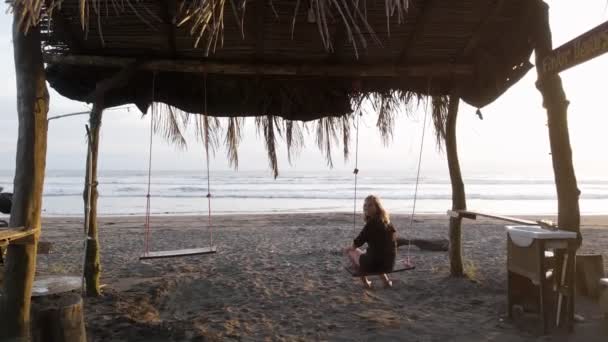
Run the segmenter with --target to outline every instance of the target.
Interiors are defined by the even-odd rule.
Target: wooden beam
[[[435,0],[427,0],[423,2],[422,6],[419,11],[414,28],[412,32],[409,36],[404,45],[401,53],[399,59],[400,62],[404,64],[408,62],[410,52],[412,51],[412,47],[416,41],[423,35],[426,27],[432,16],[432,9],[434,6]]]
[[[252,27],[254,31],[254,35],[256,40],[255,45],[255,60],[259,61],[263,60],[264,52],[265,49],[264,44],[264,33],[265,9],[267,1],[265,0],[259,0],[254,2],[254,6],[255,20],[255,26]]]
[[[162,14],[165,25],[165,29],[167,37],[167,45],[170,52],[169,57],[174,60],[177,56],[176,37],[175,33],[176,23],[176,16],[177,4],[176,0],[157,0],[160,2],[160,6],[162,10]]]
[[[152,60],[139,63],[138,70],[184,73],[199,73],[237,75],[301,76],[320,77],[367,77],[390,78],[425,77],[458,76],[470,76],[474,72],[471,64],[446,63],[403,65],[377,64],[373,65],[351,64],[328,65],[324,64],[302,64],[236,63],[178,60]],[[45,54],[44,59],[47,64],[62,64],[118,68],[122,68],[137,61],[133,58],[96,56],[88,55],[65,55]]]
[[[492,23],[501,11],[503,7],[505,0],[497,0],[493,2],[486,1],[482,1],[488,4],[487,11],[486,15],[482,19],[478,26],[469,39],[466,44],[461,53],[460,57],[465,58],[471,55],[477,46],[482,36],[487,30],[488,26]]]
[[[41,217],[42,195],[45,171],[47,140],[47,118],[49,98],[41,49],[41,38],[39,26],[30,28],[28,33],[24,34],[19,24],[24,8],[18,4],[13,9],[13,40],[17,95],[17,113],[19,121],[14,184],[14,191],[10,222],[10,227],[27,227],[32,230],[39,231],[41,227]],[[36,267],[37,245],[37,234],[33,234],[34,240],[28,244],[8,244],[3,295],[0,300],[0,320],[2,324],[0,335],[0,341],[28,341],[29,332],[31,295]]]

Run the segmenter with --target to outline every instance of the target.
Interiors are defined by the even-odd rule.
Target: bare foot
[[[389,288],[392,287],[392,282],[389,278],[387,274],[382,274],[381,278],[383,279],[385,287]]]
[[[362,277],[361,279],[363,283],[365,288],[370,289],[372,288],[372,285],[371,281],[368,280],[367,277]]]

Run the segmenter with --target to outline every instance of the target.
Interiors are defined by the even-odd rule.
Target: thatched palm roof
[[[304,120],[351,112],[350,99],[358,93],[415,92],[421,94],[446,95],[454,88],[459,88],[462,99],[475,106],[483,106],[493,101],[528,70],[532,45],[529,38],[534,15],[530,0],[478,0],[446,1],[420,0],[125,0],[55,0],[50,22],[40,16],[49,30],[44,39],[49,64],[49,81],[61,94],[83,101],[97,82],[134,60],[158,62],[155,99],[189,112],[202,112],[202,73],[193,71],[209,70],[207,85],[209,114],[218,116],[277,115],[290,119]],[[141,71],[109,98],[112,105],[135,103],[144,107],[151,99],[151,72]],[[78,61],[56,56],[81,56]],[[214,62],[218,64],[205,67],[201,62]],[[169,65],[176,60],[183,64]]]
[[[274,140],[275,117],[306,121],[327,117],[326,128],[321,123],[317,130],[332,134],[341,123],[332,119],[352,113],[364,98],[374,97],[381,111],[387,112],[398,104],[423,95],[442,96],[455,93],[471,105],[481,107],[493,101],[530,70],[529,59],[534,46],[530,38],[537,0],[467,0],[449,1],[427,0],[33,0],[15,0],[29,11],[24,20],[24,26],[42,23],[48,82],[61,94],[71,99],[89,102],[97,84],[129,66],[131,71],[119,86],[109,91],[105,97],[105,107],[134,103],[143,111],[153,102],[160,102],[187,112],[230,117],[257,116],[269,144]],[[379,125],[384,133],[389,132],[391,119],[381,117]],[[321,134],[319,144],[329,146],[330,137]],[[344,141],[348,140],[348,126],[345,121],[343,127]],[[285,128],[286,135],[291,136],[293,130]],[[445,100],[437,99],[433,103],[445,104]]]

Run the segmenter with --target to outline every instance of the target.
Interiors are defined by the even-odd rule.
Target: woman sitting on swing
[[[363,209],[365,225],[360,233],[354,240],[353,245],[346,249],[347,254],[355,269],[362,274],[381,273],[385,286],[390,287],[392,283],[385,272],[391,272],[394,266],[396,257],[396,231],[390,221],[388,212],[383,207],[378,197],[371,195],[365,198]],[[371,288],[371,283],[366,276],[360,277],[367,288]],[[368,246],[366,253],[358,248],[367,242]]]

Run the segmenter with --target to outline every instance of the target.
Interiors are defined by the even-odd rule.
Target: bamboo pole
[[[98,238],[97,211],[98,189],[97,174],[99,143],[100,138],[99,135],[101,126],[103,107],[100,102],[96,100],[91,111],[89,120],[90,128],[89,144],[88,149],[85,182],[85,189],[83,193],[83,197],[85,206],[85,231],[87,234],[85,253],[85,262],[84,271],[86,294],[88,296],[99,296],[101,293],[99,280],[101,271],[99,245]]]
[[[451,181],[452,193],[452,210],[466,210],[466,204],[465,191],[459,164],[457,147],[456,130],[457,117],[460,98],[455,95],[450,95],[446,126],[446,148],[449,172]],[[450,243],[449,247],[450,269],[451,276],[458,277],[463,276],[463,269],[461,248],[461,224],[462,218],[460,217],[450,217],[449,222],[449,235]]]
[[[2,327],[0,331],[0,340],[26,341],[29,337],[31,293],[35,273],[38,235],[41,225],[40,217],[45,169],[47,134],[47,118],[49,99],[42,56],[39,27],[31,27],[26,35],[19,26],[22,9],[18,6],[14,8],[13,23],[13,39],[17,94],[17,109],[19,122],[13,202],[10,223],[11,227],[23,226],[37,231],[29,244],[10,244],[7,253],[4,287],[0,313],[0,320]]]

